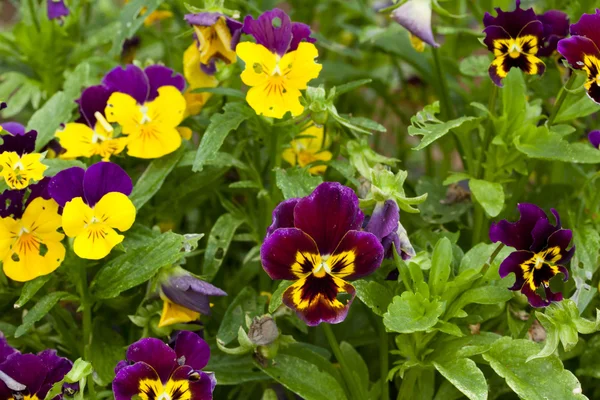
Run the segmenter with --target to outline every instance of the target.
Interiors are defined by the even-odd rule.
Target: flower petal
[[[397,8],[392,12],[391,16],[397,23],[401,25],[414,35],[423,41],[434,47],[439,47],[439,44],[435,40],[431,27],[432,9],[432,4],[430,0],[410,0]]]
[[[353,231],[349,231],[344,237],[329,259],[329,263],[332,275],[350,280],[357,279],[368,275],[374,272],[380,266],[384,256],[384,250],[380,241],[374,234],[367,232]]]
[[[518,250],[528,250],[533,243],[532,231],[539,220],[542,219],[548,220],[544,211],[536,205],[527,203],[519,203],[518,207],[520,214],[520,218],[517,222],[513,223],[503,220],[493,224],[490,228],[489,234],[491,242],[501,242],[506,245],[513,247]]]
[[[208,27],[214,25],[219,19],[223,15],[220,13],[204,12],[199,13],[191,14],[185,14],[184,19],[187,23],[191,25],[202,26]]]
[[[207,365],[210,358],[210,346],[200,336],[193,332],[185,331],[180,331],[177,336],[174,347],[178,360],[183,357],[182,364],[190,366],[195,370],[201,370]]]
[[[273,210],[272,217],[272,224],[268,227],[267,232],[267,236],[271,235],[276,229],[283,228],[294,228],[294,209],[300,199],[296,198],[292,198],[282,202]]]
[[[128,197],[124,194],[120,192],[109,192],[103,196],[94,208],[94,215],[100,222],[105,224],[112,228],[115,228],[122,232],[126,231],[131,228],[135,220],[136,212],[136,208]]]
[[[592,40],[598,46],[600,46],[600,32],[598,28],[600,25],[600,9],[596,9],[596,14],[583,14],[578,22],[570,26],[570,34],[573,36],[583,36],[588,38]]]
[[[268,82],[270,73],[274,70],[277,64],[277,56],[269,51],[267,48],[259,44],[248,42],[242,42],[236,48],[236,52],[238,56],[245,64],[245,68],[241,75],[242,82],[251,87],[263,85]]]
[[[205,315],[210,315],[210,306],[208,296],[226,296],[227,294],[222,290],[191,275],[179,276],[171,277],[161,285],[161,289],[164,295],[172,302]]]
[[[561,229],[552,233],[547,240],[548,248],[558,247],[560,250],[560,259],[555,262],[557,264],[564,265],[568,263],[571,259],[574,254],[575,250],[575,245],[569,250],[567,250],[571,242],[572,238],[572,231],[568,229]],[[567,275],[568,278],[568,272]]]
[[[525,282],[524,273],[523,269],[521,265],[532,258],[534,254],[528,251],[523,251],[519,250],[511,253],[503,261],[500,266],[499,271],[500,278],[504,278],[514,272],[516,280],[514,285],[509,289],[514,291],[519,290],[522,288]]]
[[[9,152],[14,152],[20,155],[28,153],[33,153],[35,150],[35,144],[37,136],[37,133],[34,129],[24,134],[4,135],[2,137],[3,142],[0,146],[0,153]]]
[[[13,386],[13,382],[8,381],[7,377],[19,384],[26,386],[29,393],[36,394],[43,383],[47,373],[47,370],[42,361],[39,357],[33,354],[24,354],[16,353],[0,364],[0,379],[11,389],[17,391]]]
[[[177,399],[176,394],[181,393],[189,393],[189,399],[194,400],[212,400],[212,394],[216,381],[213,375],[194,370],[187,364],[176,369],[173,373],[169,381],[165,386],[166,392],[170,394],[172,399]]]
[[[56,19],[65,17],[70,14],[70,10],[65,4],[64,0],[47,0],[47,11],[48,19],[53,20],[51,19]]]
[[[244,18],[243,32],[254,37],[257,43],[263,46],[272,52],[283,56],[289,49],[292,39],[292,24],[288,15],[281,9],[276,8],[272,10],[264,12],[255,20],[252,16],[248,15]]]
[[[26,131],[26,130],[25,126],[19,123],[15,122],[8,122],[0,124],[0,127],[14,136],[20,136],[25,135]],[[5,137],[7,136],[3,136],[3,140]]]
[[[531,8],[524,10],[520,8],[520,1],[519,1],[515,10],[507,12],[502,10],[499,8],[495,8],[498,17],[494,17],[490,14],[486,12],[483,21],[485,27],[494,26],[494,25],[502,27],[512,38],[516,38],[519,34],[524,26],[533,21],[537,21],[536,15],[533,9]]]
[[[288,53],[280,60],[279,65],[283,68],[290,68],[286,75],[285,87],[289,92],[289,88],[302,90],[306,89],[309,81],[318,77],[322,68],[321,64],[316,63],[315,59],[318,57],[318,51],[314,44],[306,42],[299,43],[298,50]]]
[[[124,67],[118,66],[113,69],[103,78],[102,83],[112,92],[119,92],[130,96],[135,99],[137,103],[141,105],[145,103],[150,93],[150,87],[148,78],[142,69],[135,65],[130,64]]]
[[[25,193],[25,190],[4,190],[0,195],[0,217],[4,218],[11,216],[18,219],[20,218],[23,212],[23,201]]]
[[[302,277],[313,270],[317,266],[321,264],[321,258],[316,244],[312,238],[304,232],[299,229],[293,228],[281,228],[276,230],[266,239],[261,247],[261,259],[264,270],[273,279],[278,279],[295,280]]]
[[[595,148],[600,149],[600,130],[594,130],[588,134],[588,139],[589,141]]]
[[[81,157],[90,157],[94,155],[94,148],[92,143],[94,132],[88,125],[80,123],[67,123],[63,129],[56,132],[55,136],[60,140],[60,145],[67,151],[60,155],[61,158],[70,159]]]
[[[83,229],[83,231],[75,237],[73,247],[75,254],[81,258],[94,260],[98,260],[107,256],[115,246],[123,241],[124,237],[123,235],[119,235],[114,229],[109,227],[105,224],[91,224]]]
[[[109,162],[99,162],[92,165],[85,171],[85,175],[83,181],[83,186],[86,202],[90,207],[94,207],[107,193],[118,192],[128,196],[131,192],[133,187],[131,179],[125,171],[117,164]]]
[[[167,382],[172,372],[177,366],[177,357],[175,351],[159,339],[151,338],[145,338],[133,343],[128,349],[126,355],[127,360],[134,363],[141,362],[146,363],[154,369],[162,382]]]
[[[544,42],[542,47],[538,53],[539,56],[544,57],[548,57],[556,50],[558,41],[569,35],[569,19],[567,14],[558,10],[550,10],[542,14],[537,16],[538,20],[543,23],[543,30]]]
[[[358,205],[358,198],[353,190],[336,182],[326,182],[321,184],[308,196],[300,200],[294,210],[294,223],[295,227],[305,232],[316,242],[321,255],[327,255],[333,252],[347,232],[351,230],[357,230],[361,228],[364,216]]]
[[[115,397],[115,400],[131,400],[134,396],[144,394],[143,389],[147,387],[146,385],[142,386],[142,382],[151,382],[162,385],[156,371],[149,365],[143,362],[139,362],[133,365],[127,366],[119,370],[112,384],[113,393]]]
[[[97,85],[86,88],[82,93],[80,98],[76,101],[79,105],[79,109],[81,116],[84,120],[78,122],[84,122],[91,128],[95,127],[97,119],[96,114],[97,113],[104,115],[107,103],[112,93],[105,85]]]
[[[117,122],[122,128],[122,133],[126,135],[136,133],[139,129],[139,125],[143,118],[143,115],[135,99],[127,94],[116,92],[109,97],[105,111],[107,121],[112,123]]]
[[[185,81],[182,75],[178,73],[176,73],[171,69],[161,65],[153,65],[145,68],[144,72],[148,78],[149,86],[149,95],[147,101],[153,101],[158,95],[158,88],[165,86],[172,86],[181,92],[185,89]]]
[[[399,208],[397,204],[394,200],[385,200],[387,201],[377,203],[373,212],[365,229],[368,232],[370,232],[376,236],[378,240],[382,240],[386,236],[397,230],[399,221]]]
[[[72,167],[59,172],[53,177],[48,185],[48,191],[50,195],[61,207],[65,207],[66,203],[77,197],[84,198],[83,182],[85,174],[85,169],[78,167]]]
[[[163,299],[163,307],[160,320],[158,324],[159,328],[175,324],[187,323],[195,321],[200,317],[200,313],[187,308],[171,301],[167,299]]]
[[[316,39],[310,37],[311,33],[311,27],[303,23],[297,22],[292,22],[292,39],[289,47],[289,51],[293,51],[297,49],[300,43],[303,42],[315,43]]]
[[[158,123],[162,127],[168,127],[175,128],[181,123],[186,107],[186,103],[184,98],[180,91],[175,86],[164,86],[157,89],[158,93],[156,99],[146,104],[148,111],[148,116],[153,123]]]
[[[65,203],[62,215],[62,226],[65,233],[68,237],[75,237],[81,234],[89,223],[91,223],[93,216],[93,210],[83,201],[82,197],[77,197]]]
[[[584,60],[585,56],[592,56],[596,58],[600,58],[600,51],[598,47],[591,39],[581,36],[572,36],[572,37],[560,40],[557,45],[557,49],[560,54],[565,57],[571,66],[576,69],[581,69],[584,65]]]
[[[73,364],[69,359],[57,356],[56,350],[50,349],[38,353],[38,357],[42,360],[48,372],[42,386],[37,394],[40,399],[45,397],[48,392],[52,387],[54,383],[61,381],[67,373],[71,370]]]

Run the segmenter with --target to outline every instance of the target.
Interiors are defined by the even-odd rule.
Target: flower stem
[[[80,288],[81,304],[83,311],[83,355],[85,361],[91,362],[91,350],[92,328],[92,310],[93,302],[90,297],[88,283],[87,271],[84,266],[80,266]],[[94,382],[91,373],[87,378],[87,382],[88,392],[91,400],[95,400],[96,396]]]
[[[34,3],[34,0],[28,0],[28,4],[32,20],[35,26],[37,31],[40,32],[41,30],[40,24],[37,17],[37,8]]]
[[[569,79],[565,85],[560,91],[557,99],[554,105],[548,120],[546,124],[551,127],[566,98],[574,83],[576,78],[576,75],[573,71]]]
[[[453,113],[452,104],[450,99],[448,83],[445,75],[443,69],[439,53],[439,49],[436,47],[432,47],[432,52],[435,66],[436,74],[437,74],[440,86],[441,113],[442,119],[453,119]]]
[[[356,387],[357,381],[353,377],[350,370],[348,365],[342,353],[336,338],[332,329],[330,325],[326,323],[323,323],[322,326],[330,346],[333,352],[336,359],[339,363],[341,367],[341,371],[350,395],[349,398],[352,399],[360,393],[360,390]]]
[[[481,271],[481,275],[484,276],[491,265],[497,256],[500,252],[505,246],[503,243],[499,243],[495,250],[494,251],[491,255],[488,261],[483,267]]]

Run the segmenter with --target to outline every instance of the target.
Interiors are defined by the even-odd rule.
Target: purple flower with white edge
[[[132,344],[127,351],[126,356],[127,360],[118,364],[115,370],[116,377],[112,385],[115,400],[130,400],[135,397],[146,399],[167,399],[212,400],[212,395],[216,382],[214,374],[201,371],[209,362],[210,354],[210,347],[202,338],[195,333],[186,331],[180,331],[171,347],[156,338],[146,338]]]
[[[550,10],[536,17],[543,25],[543,41],[537,54],[542,57],[550,57],[556,50],[559,41],[569,35],[569,19],[566,13],[558,10]]]
[[[61,381],[64,377],[71,369],[73,364],[70,360],[58,356],[55,350],[45,350],[37,354],[22,354],[16,351],[7,357],[4,361],[0,363],[0,400],[13,400],[17,399],[32,400],[44,399],[54,384]],[[78,390],[78,385],[64,385],[63,390],[68,389],[69,391]],[[62,400],[64,395],[59,394],[51,400]]]
[[[170,272],[160,283],[160,296],[163,301],[163,308],[160,321],[158,326],[161,327],[179,323],[185,323],[194,321],[201,315],[211,315],[209,296],[227,296],[226,292],[194,276],[180,267],[176,267],[174,271]]]
[[[600,130],[593,130],[595,131],[591,131],[588,135],[588,139],[589,141],[595,148],[600,149]]]
[[[373,233],[381,242],[384,249],[385,258],[393,258],[393,246],[404,261],[414,257],[415,252],[408,238],[406,231],[400,222],[399,208],[397,204],[394,200],[385,200],[387,201],[377,203],[371,216],[365,220],[365,231]]]
[[[276,54],[281,57],[289,52],[297,50],[301,42],[315,43],[316,39],[310,37],[311,33],[310,27],[304,23],[292,22],[289,16],[281,9],[276,8],[263,13],[255,20],[251,15],[245,16],[243,27],[243,33],[254,36],[256,43],[263,46],[271,52]]]
[[[65,4],[65,0],[47,0],[47,9],[48,19],[52,20],[53,19],[62,19],[70,14],[70,10]]]
[[[545,307],[554,301],[560,301],[563,297],[561,293],[553,293],[549,286],[550,279],[561,273],[566,281],[569,275],[565,266],[571,259],[575,251],[575,245],[568,250],[572,237],[572,231],[561,227],[560,217],[555,209],[551,209],[556,221],[556,225],[551,224],[545,212],[534,204],[522,203],[517,206],[521,216],[517,222],[511,223],[505,220],[492,224],[489,234],[492,242],[499,242],[516,249],[501,263],[499,272],[502,279],[512,273],[517,277],[515,283],[509,290],[520,291],[528,298],[531,307]],[[543,289],[543,298],[538,292],[539,287]]]
[[[410,33],[431,46],[436,47],[440,46],[435,40],[431,26],[432,14],[432,0],[409,0],[391,13],[391,18],[410,32]]]

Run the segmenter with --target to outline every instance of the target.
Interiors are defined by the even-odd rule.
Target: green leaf
[[[442,294],[445,285],[448,281],[450,274],[452,258],[452,245],[449,239],[444,237],[438,241],[433,251],[431,263],[431,268],[428,283],[433,296],[438,296]]]
[[[275,359],[275,363],[267,367],[261,367],[262,371],[296,394],[307,400],[347,400],[344,391],[338,382],[334,377],[310,363],[302,359],[284,354],[280,354]]]
[[[285,199],[304,197],[309,195],[323,180],[321,176],[314,176],[309,173],[307,168],[302,168],[297,167],[286,170],[280,168],[276,169],[276,184],[282,192]]]
[[[438,318],[444,311],[444,304],[436,300],[431,301],[419,293],[404,292],[401,296],[395,296],[393,301],[388,308],[388,311],[383,315],[385,325],[388,330],[400,333],[409,333],[429,330],[438,322]]]
[[[477,201],[484,209],[487,214],[491,217],[497,217],[501,211],[504,205],[505,197],[503,188],[501,184],[478,179],[471,179],[469,182],[469,186],[473,195]]]
[[[473,360],[466,358],[461,358],[455,360],[443,362],[433,362],[433,364],[438,371],[467,397],[472,400],[487,400],[488,396],[488,387],[486,379],[482,371],[477,366]]]
[[[243,103],[227,103],[224,108],[224,112],[220,114],[215,114],[211,117],[209,125],[201,139],[191,171],[197,172],[202,171],[208,160],[212,158],[216,152],[220,149],[227,135],[233,130],[237,129],[241,123],[255,115],[255,112]]]
[[[460,315],[460,311],[468,304],[489,304],[487,305],[495,304],[507,301],[512,298],[512,293],[506,287],[500,286],[483,286],[481,287],[473,288],[466,291],[449,307],[447,315],[444,319],[448,319],[456,317]]]
[[[60,291],[58,292],[53,292],[48,294],[42,298],[27,312],[23,318],[23,322],[17,329],[14,336],[18,338],[26,334],[29,330],[33,328],[35,323],[40,320],[49,313],[52,308],[61,300],[69,296],[69,293]]]
[[[424,203],[420,204],[418,207],[424,220],[433,224],[443,224],[457,220],[472,207],[471,202],[467,201],[451,202],[446,201],[447,195],[447,189],[442,185],[441,181],[431,177],[424,176],[418,181],[416,189],[417,194],[423,194],[427,192],[428,196]]]
[[[531,126],[520,136],[515,138],[514,142],[517,149],[529,157],[533,158],[572,163],[583,163],[592,164],[600,163],[600,152],[588,143],[570,143],[557,133],[550,132],[546,126],[535,127]]]
[[[437,101],[427,106],[421,111],[411,118],[411,126],[407,128],[410,136],[423,136],[420,144],[412,150],[421,150],[437,140],[444,136],[453,129],[458,128],[466,122],[479,119],[475,117],[463,117],[445,122],[434,116],[440,112],[440,108],[439,101]]]
[[[172,153],[164,156],[151,162],[136,183],[130,196],[130,199],[138,210],[158,192],[167,177],[183,157],[185,150],[180,148]]]
[[[530,362],[532,360],[540,358],[544,358],[550,356],[555,352],[558,347],[559,343],[559,331],[556,326],[553,320],[549,317],[542,313],[536,311],[536,317],[540,322],[544,328],[546,332],[546,338],[545,343],[543,349],[539,353],[532,355],[527,358],[526,362]]]
[[[574,119],[582,118],[600,111],[600,106],[590,99],[586,90],[577,90],[568,93],[563,103],[554,120],[554,124],[558,124],[562,122],[570,123]],[[579,73],[575,81],[574,87],[582,88],[586,79],[585,74]],[[575,70],[574,73],[578,73]]]
[[[459,65],[459,69],[462,74],[466,76],[473,77],[488,77],[488,70],[490,63],[490,57],[487,55],[475,55],[464,58]]]
[[[219,95],[237,98],[245,99],[246,95],[240,90],[231,88],[223,87],[205,87],[201,88],[193,89],[192,93],[205,93],[203,92]]]
[[[282,305],[282,298],[283,294],[288,287],[294,282],[292,281],[282,280],[275,291],[272,295],[269,303],[268,312],[272,314]]]
[[[57,158],[52,159],[43,159],[43,164],[49,167],[44,171],[44,176],[51,177],[55,175],[59,172],[66,169],[73,167],[78,167],[86,169],[86,164],[78,160],[65,160]]]
[[[57,129],[64,123],[70,120],[73,112],[77,105],[74,101],[76,97],[71,97],[61,91],[55,94],[40,108],[32,115],[27,125],[27,130],[36,130],[38,134],[36,141],[36,151],[40,151],[54,136]]]
[[[503,86],[500,90],[502,98],[502,104],[503,110],[502,114],[504,122],[503,129],[498,131],[501,137],[508,133],[516,131],[521,127],[525,118],[527,106],[526,94],[526,86],[523,75],[520,69],[516,68],[512,68],[507,77],[503,79]]]
[[[223,354],[219,352],[212,352],[209,363],[204,369],[208,371],[214,372],[219,385],[237,385],[249,382],[261,381],[271,379],[265,374],[256,368],[251,355],[239,356],[234,356]]]
[[[133,37],[143,24],[145,19],[160,6],[163,0],[132,0],[123,7],[119,15],[119,26],[113,34],[114,35],[113,44],[109,54],[112,56],[118,56],[122,51],[123,45],[126,39]],[[145,9],[144,13],[141,13],[142,9]]]
[[[333,160],[329,161],[328,165],[332,168],[339,172],[342,176],[354,185],[359,187],[360,183],[355,177],[357,171],[347,160],[337,160]]]
[[[235,298],[228,307],[223,318],[217,334],[217,339],[225,346],[238,337],[238,331],[240,327],[245,326],[246,314],[251,318],[264,314],[264,308],[258,300],[255,290],[250,287],[245,287]]]
[[[337,97],[343,94],[354,90],[361,86],[368,84],[372,82],[372,79],[359,79],[361,80],[352,81],[335,87],[331,90],[335,90],[335,97]]]
[[[576,399],[582,400],[587,398],[582,394],[581,385],[573,374],[564,368],[558,357],[552,356],[542,359],[536,359],[526,363],[529,357],[539,352],[539,346],[532,341],[521,339],[514,340],[507,337],[503,337],[494,343],[489,352],[483,354],[483,358],[487,361],[497,374],[504,378],[509,387],[521,398],[531,400],[559,399],[563,400]]]
[[[387,131],[385,127],[377,122],[365,117],[349,117],[347,120],[350,124],[369,130],[380,132],[385,132]]]
[[[182,250],[197,243],[198,237],[191,238],[171,232],[166,232],[154,239],[146,245],[127,252],[118,256],[103,266],[97,274],[91,285],[94,295],[102,299],[109,299],[117,296],[122,292],[148,281],[163,267],[173,264],[181,259],[185,254]]]
[[[74,383],[78,382],[83,379],[92,374],[93,370],[92,364],[79,358],[74,362],[72,367],[70,371],[65,375],[65,381],[69,383]]]
[[[357,280],[351,283],[356,287],[356,293],[357,297],[375,313],[380,316],[383,316],[387,309],[393,298],[393,293],[385,286],[378,282],[374,281]]]
[[[31,281],[25,283],[21,291],[21,295],[17,301],[14,305],[14,308],[20,308],[24,306],[28,301],[32,299],[35,295],[51,278],[51,274],[41,276]]]
[[[368,119],[354,119],[354,123],[350,121],[354,118],[347,118],[339,114],[334,104],[330,102],[327,106],[327,110],[336,122],[347,128],[356,132],[370,135],[373,133],[369,129],[381,131],[382,128],[385,133],[385,127],[373,121],[369,120],[368,124],[364,121]]]
[[[244,220],[237,218],[230,214],[223,214],[218,218],[210,232],[204,257],[203,274],[209,282],[212,280],[218,271],[224,259],[235,232],[244,221]]]
[[[115,376],[114,368],[119,361],[125,359],[125,341],[121,335],[111,328],[110,322],[102,317],[94,318],[92,333],[93,331],[90,349],[91,361],[94,367],[96,374],[95,381],[101,386],[105,386],[114,380]]]
[[[350,368],[350,372],[353,377],[359,384],[360,393],[356,393],[357,398],[366,399],[368,398],[369,384],[370,386],[369,375],[369,370],[365,362],[361,356],[352,345],[344,341],[340,343],[340,349],[345,360]]]

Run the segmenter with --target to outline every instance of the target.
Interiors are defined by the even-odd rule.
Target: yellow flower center
[[[324,255],[326,256],[321,256],[321,258],[320,263],[315,263],[313,266],[313,270],[312,272],[315,277],[321,278],[325,276],[327,274],[331,274],[331,268],[328,262],[328,261],[330,257],[329,255]]]
[[[170,380],[164,385],[158,380],[145,379],[139,382],[139,397],[144,400],[192,400],[192,395],[189,389],[189,383],[186,381],[178,381]]]
[[[522,51],[522,49],[520,45],[515,41],[514,41],[510,47],[508,53],[511,58],[518,58],[520,55]]]

